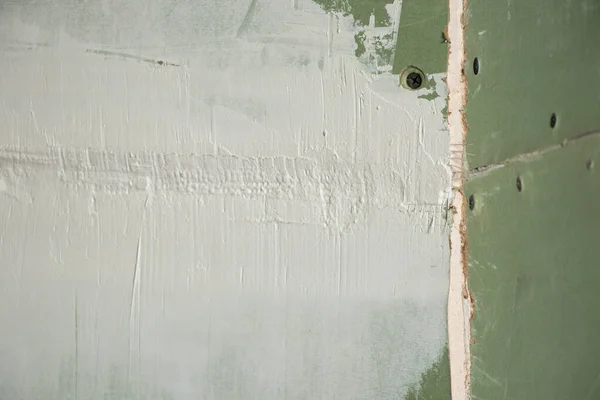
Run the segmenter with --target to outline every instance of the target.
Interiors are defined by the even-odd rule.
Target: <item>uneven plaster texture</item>
[[[420,380],[421,374],[438,359],[447,341],[446,316],[449,264],[447,205],[450,191],[449,138],[442,113],[447,93],[441,75],[433,76],[439,97],[429,101],[398,86],[396,78],[356,58],[353,16],[330,12],[309,1],[118,1],[23,1],[0,3],[0,338],[0,398],[53,399],[397,399]]]

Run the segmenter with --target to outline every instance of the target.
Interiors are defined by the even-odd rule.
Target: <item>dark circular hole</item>
[[[556,125],[557,121],[557,117],[555,113],[554,112],[551,116],[550,123],[551,128],[554,128]]]
[[[468,203],[469,207],[470,210],[474,210],[475,206],[475,198],[473,194],[471,194],[468,199]]]
[[[522,190],[522,181],[520,176],[518,176],[516,181],[516,185],[518,192],[521,192]]]
[[[473,61],[473,73],[476,75],[478,75],[479,71],[479,62],[477,57],[475,57]]]
[[[413,89],[417,89],[420,88],[423,82],[423,77],[417,72],[410,72],[406,77],[406,84],[409,88]]]

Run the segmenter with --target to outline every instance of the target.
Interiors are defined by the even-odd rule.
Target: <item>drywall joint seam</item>
[[[448,299],[448,334],[452,400],[467,400],[470,395],[470,321],[473,315],[473,302],[468,288],[466,219],[465,215],[466,199],[464,195],[465,167],[464,152],[467,129],[464,112],[467,96],[467,82],[463,67],[466,58],[464,36],[466,0],[449,0],[448,38],[450,42],[449,50],[447,83],[449,92],[448,103],[448,124],[450,139],[450,165],[452,173],[452,198],[450,207],[453,211],[450,236],[450,279]]]
[[[483,165],[469,170],[469,178],[474,178],[483,176],[492,171],[520,161],[531,161],[551,152],[564,148],[580,140],[592,137],[600,136],[600,131],[590,131],[565,140],[561,143],[534,150],[534,151],[519,154],[504,161],[499,163]]]

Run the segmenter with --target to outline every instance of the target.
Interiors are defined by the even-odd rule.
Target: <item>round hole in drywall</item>
[[[478,57],[475,57],[473,61],[473,71],[474,75],[478,75],[479,71],[479,61]]]
[[[555,128],[557,122],[557,118],[556,113],[552,113],[550,120],[550,126],[551,128]]]
[[[523,186],[522,180],[520,176],[517,176],[516,183],[516,187],[518,191],[518,192],[522,192]]]
[[[468,199],[468,205],[470,210],[474,210],[475,206],[475,198],[473,194],[471,194]]]

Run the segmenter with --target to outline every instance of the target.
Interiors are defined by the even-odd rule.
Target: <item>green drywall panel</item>
[[[358,26],[368,26],[372,17],[374,19],[376,27],[387,26],[390,24],[390,17],[387,10],[387,6],[391,4],[395,0],[312,0],[317,4],[326,12],[333,12],[340,13],[346,16],[352,16]]]
[[[312,0],[317,4],[326,12],[338,13],[344,16],[349,16],[353,18],[355,27],[355,55],[364,62],[370,65],[389,66],[392,62],[395,44],[393,40],[394,37],[393,32],[394,20],[389,12],[394,7],[390,7],[394,0]]]
[[[479,174],[470,179],[465,188],[466,196],[473,196],[469,204],[467,220],[468,225],[469,283],[475,303],[471,347],[472,363],[471,378],[473,399],[553,400],[600,399],[600,133],[571,141],[566,144]]]
[[[403,0],[402,5],[393,68],[393,73],[400,73],[406,66],[413,66],[418,68],[426,74],[446,72],[447,68],[448,44],[444,34],[448,21],[448,2],[443,0]]]
[[[469,87],[467,109],[469,132],[467,150],[469,168],[498,163],[517,155],[562,142],[564,139],[600,128],[600,3],[596,0],[491,1],[469,0],[465,30],[467,59],[465,67]],[[552,113],[556,113],[556,127],[551,129],[550,120]],[[479,73],[475,75],[473,66],[475,57],[479,63]]]

